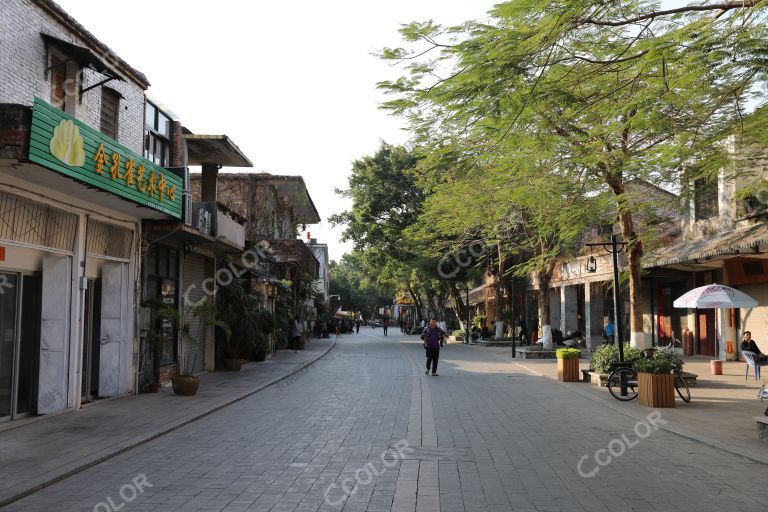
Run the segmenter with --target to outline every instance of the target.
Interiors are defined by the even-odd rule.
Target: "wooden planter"
[[[674,397],[675,391],[674,387],[675,377],[672,373],[663,374],[638,373],[638,398],[641,405],[657,408],[666,408],[675,407],[675,401]]]
[[[565,359],[557,358],[557,366],[558,380],[565,382],[576,382],[580,381],[579,358],[572,358]]]

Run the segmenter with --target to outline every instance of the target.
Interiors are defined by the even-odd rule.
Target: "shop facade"
[[[90,34],[55,3],[44,0],[22,0],[4,5],[0,28],[15,35],[0,46],[0,78],[5,86],[0,91],[0,314],[0,422],[79,408],[85,401],[135,392],[137,360],[136,309],[144,219],[180,218],[183,180],[143,156],[146,77]]]

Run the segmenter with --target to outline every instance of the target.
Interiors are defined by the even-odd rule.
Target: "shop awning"
[[[188,165],[198,165],[209,164],[230,167],[254,167],[251,162],[231,139],[226,135],[185,134],[184,136],[188,151]]]
[[[89,67],[103,74],[111,77],[115,79],[123,81],[122,77],[95,55],[92,51],[87,48],[69,42],[44,33],[40,33],[47,45],[55,47],[72,59],[76,60],[82,67]]]
[[[682,240],[675,244],[660,249],[648,255],[643,265],[646,268],[660,267],[681,264],[695,264],[708,260],[724,259],[725,257],[738,255],[747,256],[768,252],[768,224],[761,223],[743,227],[724,234],[718,233],[696,240]]]

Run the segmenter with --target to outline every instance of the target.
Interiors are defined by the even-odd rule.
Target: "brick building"
[[[83,401],[134,392],[137,370],[136,296],[139,284],[143,221],[182,218],[183,177],[144,157],[145,91],[149,84],[145,76],[119,57],[53,2],[42,0],[11,0],[0,3],[0,226],[0,280],[8,285],[0,296],[0,421],[78,408]]]

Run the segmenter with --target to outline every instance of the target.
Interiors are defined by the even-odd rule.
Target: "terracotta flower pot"
[[[674,389],[675,375],[671,373],[663,374],[658,374],[644,373],[640,372],[638,375],[638,398],[641,405],[657,408],[668,408],[675,407]]]
[[[183,377],[179,376],[172,379],[172,386],[175,394],[182,396],[190,396],[195,395],[198,389],[200,381],[199,377]]]
[[[558,380],[565,382],[577,382],[580,380],[579,369],[579,358],[566,358],[568,359],[557,358],[557,366]]]

